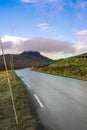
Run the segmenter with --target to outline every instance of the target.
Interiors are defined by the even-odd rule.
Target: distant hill
[[[75,57],[82,58],[87,58],[87,53],[82,53],[84,54],[81,54]]]
[[[8,68],[9,70],[11,66],[13,66],[14,63],[14,69],[18,69],[22,68],[35,66],[35,67],[39,65],[45,64],[51,62],[52,60],[40,54],[39,52],[35,51],[26,51],[20,54],[7,54],[5,55]],[[0,70],[4,70],[3,56],[1,54],[0,59]]]
[[[57,60],[52,62],[53,63],[49,63],[48,65],[39,66],[38,68],[38,72],[39,71],[52,74],[64,76],[76,78],[81,79],[87,80],[87,53],[86,53],[76,56],[64,59]]]

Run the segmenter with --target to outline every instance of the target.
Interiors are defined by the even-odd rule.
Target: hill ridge
[[[38,71],[39,71],[52,74],[57,75],[69,77],[80,79],[87,80],[87,53],[85,53],[72,57],[70,57],[65,59],[61,59],[54,61],[53,62],[46,65],[40,66],[38,67]]]
[[[11,63],[12,61],[10,60],[13,60],[14,68],[15,69],[19,69],[29,67],[40,65],[48,63],[52,61],[53,61],[53,60],[46,57],[40,54],[40,52],[36,51],[25,51],[20,54],[5,54],[7,64],[8,68],[9,69],[10,69]],[[4,67],[3,58],[1,54],[0,59],[0,70],[4,70]]]

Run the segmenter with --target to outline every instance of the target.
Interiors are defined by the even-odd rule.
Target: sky
[[[52,59],[56,59],[63,58],[87,52],[87,0],[0,0],[0,36],[3,44],[4,50],[5,53],[9,53],[18,54],[23,52],[24,51],[38,51],[42,54]],[[1,55],[1,51],[0,49],[0,53]]]

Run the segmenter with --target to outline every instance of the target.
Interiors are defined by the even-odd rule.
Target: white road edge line
[[[41,108],[43,108],[44,107],[40,100],[39,99],[35,93],[34,96],[38,102]]]
[[[26,83],[25,84],[30,88],[32,87]]]
[[[24,81],[23,77],[21,80],[24,82]]]

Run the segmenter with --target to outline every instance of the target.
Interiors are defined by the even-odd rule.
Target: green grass
[[[42,72],[58,75],[64,76],[80,79],[87,80],[87,58],[78,58],[75,57],[71,58],[63,59],[55,61],[52,63],[47,65],[39,66],[37,70]]]
[[[16,125],[13,109],[11,99],[9,91],[8,83],[6,78],[6,74],[3,70],[3,72],[0,72],[0,130],[35,130],[36,128],[36,123],[32,116],[31,111],[31,106],[30,108],[28,97],[22,83],[18,77],[17,79],[17,77],[13,72],[9,71],[10,80],[11,82],[12,88],[14,99],[15,104],[17,112],[18,119],[19,123],[17,124]]]

